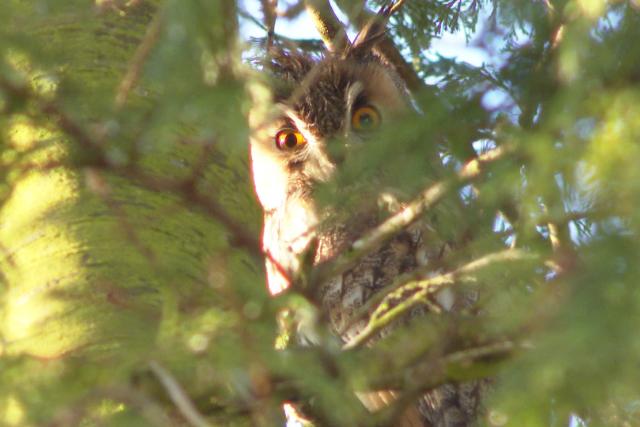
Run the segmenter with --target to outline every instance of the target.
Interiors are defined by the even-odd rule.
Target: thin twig
[[[284,45],[294,47],[302,51],[316,53],[324,50],[324,42],[319,39],[315,39],[311,38],[307,39],[293,39],[279,34],[275,34],[274,39],[279,41]],[[267,46],[268,42],[268,37],[252,37],[249,39],[252,44],[259,46]]]
[[[472,180],[482,175],[485,165],[493,163],[502,158],[511,150],[506,147],[499,147],[481,155],[466,164],[453,179],[441,181],[429,187],[416,199],[399,212],[388,219],[352,244],[350,248],[336,258],[319,265],[311,272],[309,283],[311,289],[318,289],[321,283],[344,272],[356,264],[360,259],[373,251],[400,231],[406,228],[416,221],[429,209],[438,203],[446,195]]]
[[[143,242],[134,224],[132,224],[120,203],[114,199],[112,190],[105,177],[96,170],[88,167],[85,171],[85,182],[91,191],[101,199],[116,219],[121,229],[130,243],[136,249],[149,261],[152,266],[157,267],[157,258],[152,248]]]
[[[519,250],[509,249],[504,251],[489,254],[473,261],[452,272],[446,273],[430,278],[406,283],[387,295],[373,313],[366,327],[344,345],[342,349],[352,349],[364,343],[372,336],[415,305],[420,304],[428,295],[432,295],[445,287],[463,281],[475,283],[476,279],[468,275],[496,263],[505,262],[535,260],[536,256],[530,253]],[[408,292],[414,292],[410,296],[403,299],[402,295]],[[391,308],[391,304],[397,299],[401,301]]]
[[[549,234],[549,239],[554,255],[554,259],[550,260],[549,264],[556,274],[563,274],[572,269],[575,263],[576,255],[572,243],[569,229],[568,222],[559,222],[550,219],[546,224]],[[548,210],[546,205],[543,205],[543,212],[548,217]],[[566,214],[562,208],[564,216]]]
[[[560,227],[556,223],[552,222],[548,222],[547,225],[549,232],[549,238],[553,251],[557,251],[561,249],[563,245],[562,240],[560,236]]]
[[[239,16],[240,16],[251,21],[252,23],[260,28],[266,32],[268,30],[263,23],[247,11],[241,8],[238,11]]]
[[[368,376],[365,387],[367,391],[393,389],[398,391],[398,397],[392,405],[380,412],[378,418],[381,422],[375,425],[397,425],[390,420],[396,420],[409,405],[415,404],[416,400],[426,392],[444,384],[453,382],[479,380],[493,376],[503,364],[518,351],[525,351],[531,348],[531,344],[526,340],[501,336],[481,342],[473,341],[471,344],[462,337],[458,338],[457,342],[454,347],[448,350],[434,348],[430,344],[424,349],[428,352],[417,360],[401,366],[395,366],[391,369],[381,371],[383,375]],[[379,356],[395,358],[395,354],[383,354],[368,353],[368,357],[376,357],[380,360]]]
[[[405,1],[406,0],[396,0],[389,8],[388,15],[391,15],[397,12],[403,5]]]
[[[424,83],[415,70],[403,57],[395,45],[386,34],[377,45],[375,49],[391,64],[411,92],[417,92],[424,87]]]
[[[526,350],[530,348],[528,341],[505,339],[495,341],[481,344],[477,344],[448,353],[435,358],[431,357],[421,361],[419,365],[411,369],[411,375],[407,376],[407,369],[403,370],[405,377],[410,379],[405,382],[402,396],[398,401],[399,408],[390,408],[393,414],[394,409],[398,410],[415,400],[426,391],[431,390],[441,385],[463,379],[467,381],[491,377],[492,372],[496,372],[500,365],[517,350]],[[478,370],[478,364],[473,362],[483,361],[482,368]]]
[[[382,34],[373,49],[384,58],[395,70],[411,92],[417,92],[424,88],[424,83],[417,73],[414,67],[406,61],[388,34]],[[371,26],[373,22],[383,19],[388,20],[394,14],[398,12],[404,3],[404,0],[399,0],[384,6],[380,10],[384,15],[373,13],[364,6],[358,11],[347,11],[350,18],[361,30]]]
[[[63,427],[81,425],[90,415],[89,410],[98,403],[106,399],[113,400],[124,403],[131,408],[138,411],[151,425],[161,427],[167,427],[174,426],[175,424],[161,406],[155,401],[139,391],[130,387],[116,386],[94,389],[71,405],[60,410],[45,424],[42,424],[43,427]]]
[[[294,19],[300,15],[305,9],[304,1],[300,0],[294,4],[283,10],[277,10],[276,12],[279,17],[290,19]]]
[[[215,200],[202,194],[193,180],[189,178],[185,180],[168,179],[146,173],[136,168],[112,168],[108,170],[124,177],[130,179],[148,189],[158,191],[170,191],[189,204],[200,208],[224,226],[225,231],[229,233],[229,241],[230,245],[242,248],[258,259],[263,259],[264,255],[259,241],[254,234],[244,225],[239,223]]]
[[[198,411],[176,379],[164,368],[157,361],[151,361],[149,364],[150,369],[164,387],[173,403],[174,403],[180,412],[190,424],[196,427],[210,427],[210,425],[207,421]]]
[[[115,99],[116,107],[121,108],[125,103],[131,91],[137,83],[141,75],[145,63],[151,51],[158,41],[161,32],[162,24],[162,12],[157,12],[147,29],[147,31],[142,41],[138,47],[120,84]]]
[[[444,363],[448,365],[465,365],[472,361],[503,353],[507,353],[516,349],[517,348],[528,348],[530,347],[528,343],[516,343],[512,341],[502,341],[500,342],[491,343],[475,347],[468,348],[446,355],[443,359]]]
[[[38,110],[46,116],[52,117],[61,130],[87,148],[95,148],[97,144],[84,129],[62,111],[58,107],[55,103],[42,97],[29,89],[28,85],[19,85],[11,82],[2,76],[0,76],[0,88],[7,92],[12,97],[26,101],[30,100],[34,101]]]
[[[278,0],[261,0],[264,24],[267,30],[267,47],[270,48],[273,46],[273,40],[275,32],[275,25],[277,16],[276,11]]]
[[[196,183],[190,178],[184,181],[173,179],[164,179],[159,176],[152,175],[130,165],[120,166],[112,163],[105,152],[104,147],[73,118],[60,109],[55,102],[44,99],[24,85],[17,85],[0,76],[0,87],[14,97],[25,100],[32,101],[37,111],[51,119],[66,135],[74,140],[83,148],[89,150],[92,155],[88,166],[98,169],[102,168],[121,176],[135,180],[149,190],[172,191],[184,200],[190,202],[193,206],[201,208],[216,220],[221,223],[229,234],[229,240],[230,244],[244,249],[257,258],[262,259],[263,255],[259,241],[247,228],[244,224],[241,224],[227,212],[225,208],[212,198],[205,196],[198,191]]]
[[[423,392],[444,383],[455,381],[475,379],[487,376],[487,370],[492,370],[497,358],[483,360],[482,366],[464,363],[476,357],[482,358],[493,351],[499,352],[498,348],[504,346],[509,347],[507,341],[512,343],[517,348],[525,349],[531,345],[527,337],[531,335],[528,330],[518,330],[510,334],[499,333],[495,334],[483,329],[479,336],[480,325],[476,316],[444,317],[441,322],[419,322],[410,330],[394,329],[393,337],[386,337],[368,346],[352,351],[338,352],[339,364],[346,362],[353,370],[354,378],[362,378],[355,391],[366,391],[392,389],[405,392],[417,389]],[[398,346],[410,341],[408,352],[398,354]],[[441,370],[444,360],[454,369],[454,364],[460,364],[453,370]],[[475,350],[483,347],[485,352]],[[377,375],[369,375],[375,371]],[[414,339],[419,336],[419,341]]]

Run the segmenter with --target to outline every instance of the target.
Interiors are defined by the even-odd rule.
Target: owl
[[[333,179],[347,159],[375,143],[378,129],[406,114],[417,114],[412,105],[407,87],[388,63],[374,51],[375,36],[360,36],[342,52],[316,56],[289,49],[277,49],[272,51],[265,66],[273,78],[273,99],[277,113],[270,115],[250,114],[252,175],[256,193],[264,212],[262,242],[265,255],[268,289],[274,295],[288,289],[306,263],[318,264],[331,259],[341,253],[360,236],[380,222],[377,200],[362,203],[349,215],[333,216],[322,208],[315,196],[319,187]],[[419,225],[399,234],[345,272],[321,284],[313,292],[330,327],[345,343],[361,330],[367,321],[351,322],[352,318],[371,296],[389,284],[399,275],[410,271],[425,261],[425,235]],[[470,425],[478,409],[478,390],[474,384],[442,386],[426,394],[400,418],[398,426],[460,427]],[[359,395],[366,408],[376,411],[394,396],[392,391],[372,392]]]

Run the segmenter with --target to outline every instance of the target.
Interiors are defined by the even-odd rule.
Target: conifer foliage
[[[640,336],[635,329],[640,323],[640,167],[640,5],[637,1],[565,0],[334,0],[238,0],[3,0],[0,15],[0,426],[284,426],[283,402],[294,402],[320,426],[390,426],[404,404],[438,384],[491,377],[492,384],[481,426],[640,426]],[[425,277],[403,279],[368,303],[374,314],[363,332],[348,343],[339,343],[328,332],[307,289],[295,289],[274,298],[266,292],[260,236],[260,214],[250,185],[248,160],[249,108],[270,109],[269,78],[258,61],[274,44],[317,52],[366,26],[381,8],[390,14],[381,48],[406,82],[418,112],[382,127],[383,141],[352,162],[318,192],[327,207],[350,207],[366,196],[412,207],[411,216],[432,220],[433,241],[449,243],[450,249]],[[473,309],[457,313],[432,313],[407,322],[397,320],[444,288],[469,289],[479,296]],[[407,225],[392,215],[359,246],[327,265],[309,269],[309,284],[327,277]],[[396,389],[402,397],[377,413],[367,412],[355,395],[356,390]],[[469,48],[483,60],[471,64],[432,46],[450,33],[465,34]],[[322,338],[317,346],[299,347],[291,335],[301,317],[314,322]],[[318,25],[303,39],[293,39],[280,30],[305,15]],[[372,343],[369,339],[390,324],[394,332]],[[265,37],[249,39],[247,26],[262,28]],[[358,197],[337,190],[356,187]]]

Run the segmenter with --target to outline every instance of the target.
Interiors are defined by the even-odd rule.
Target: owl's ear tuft
[[[269,48],[263,64],[267,70],[277,77],[282,79],[296,82],[301,80],[311,69],[317,61],[313,56],[307,53],[292,50],[277,46]]]
[[[271,78],[271,84],[275,101],[282,101],[288,98],[291,93],[312,69],[321,59],[318,55],[303,51],[294,48],[290,49],[277,45],[269,48],[264,57],[260,59],[259,64],[262,68]]]

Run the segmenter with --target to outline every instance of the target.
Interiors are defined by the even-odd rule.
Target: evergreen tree
[[[640,338],[633,332],[640,323],[640,239],[640,169],[635,164],[640,134],[640,6],[637,1],[565,0],[280,1],[187,0],[3,0],[0,23],[0,426],[134,425],[284,425],[283,401],[297,401],[323,425],[389,425],[398,403],[376,414],[363,410],[353,391],[392,386],[409,398],[445,382],[492,378],[495,384],[487,399],[484,426],[640,426],[639,376]],[[357,185],[361,195],[378,197],[382,187],[371,185],[384,169],[385,188],[405,203],[416,202],[415,217],[434,217],[434,238],[453,244],[429,280],[405,282],[371,302],[377,304],[402,296],[394,311],[379,310],[362,334],[341,349],[328,344],[301,348],[287,343],[294,312],[312,316],[315,308],[302,289],[273,298],[267,296],[259,238],[261,217],[248,179],[248,108],[269,105],[268,78],[256,60],[273,43],[317,51],[364,26],[383,5],[394,7],[382,45],[410,89],[419,113],[384,128],[385,143],[350,164],[320,191],[326,205],[349,206],[336,189]],[[475,312],[466,316],[428,315],[398,327],[386,338],[369,345],[368,339],[439,288],[470,286],[479,291]],[[481,67],[429,53],[433,42],[448,32],[462,32],[488,60]],[[313,17],[318,29],[303,40],[292,40],[273,30],[305,13]],[[366,252],[367,246],[310,273],[316,277]],[[248,40],[240,29],[250,24],[264,29],[264,38]],[[391,237],[399,228],[383,227],[373,231]]]

